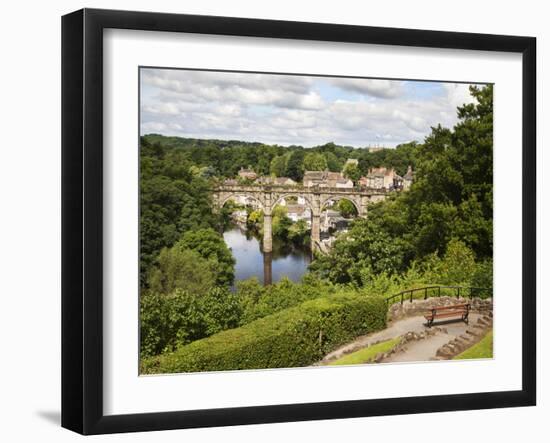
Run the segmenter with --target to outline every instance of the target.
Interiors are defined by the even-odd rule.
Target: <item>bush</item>
[[[217,269],[217,261],[204,259],[198,252],[187,249],[173,247],[171,248],[164,248],[160,253],[154,266],[149,275],[148,284],[151,291],[162,294],[167,295],[178,289],[194,294],[203,295],[215,285]]]
[[[320,280],[314,278],[310,278],[303,283],[295,283],[286,278],[284,278],[276,284],[265,287],[260,285],[256,280],[249,283],[239,282],[237,293],[243,306],[243,315],[241,320],[241,324],[246,324],[258,319],[298,305],[306,301],[335,293],[335,287]]]
[[[386,326],[387,309],[383,298],[354,295],[337,295],[308,301],[300,305],[260,319],[239,328],[222,332],[179,348],[175,352],[143,360],[141,364],[141,373],[167,373],[291,367],[307,366],[317,361],[338,346],[363,334],[381,329]]]
[[[219,332],[225,329],[233,328],[238,326],[241,313],[241,308],[236,295],[224,288],[212,288],[206,293],[199,296],[177,289],[168,295],[154,292],[144,292],[140,299],[140,344],[142,357],[150,356],[175,350],[178,345],[183,345]]]

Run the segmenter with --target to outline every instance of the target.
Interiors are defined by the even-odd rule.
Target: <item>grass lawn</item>
[[[393,339],[382,342],[379,343],[349,354],[344,356],[339,359],[328,364],[331,365],[339,365],[362,364],[371,362],[375,358],[378,353],[383,353],[387,352],[397,345],[400,341],[400,337]]]
[[[470,359],[493,358],[493,332],[492,330],[486,334],[481,341],[466,350],[460,354],[454,357],[454,359]]]

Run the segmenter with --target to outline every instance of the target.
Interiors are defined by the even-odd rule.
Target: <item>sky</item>
[[[422,142],[432,126],[441,125],[451,127],[457,122],[456,107],[472,101],[467,84],[436,82],[268,74],[198,71],[174,69],[141,68],[140,131],[142,135],[151,133],[195,138],[251,141],[282,145],[318,146],[329,142],[357,147],[374,146],[392,147],[410,141]]]

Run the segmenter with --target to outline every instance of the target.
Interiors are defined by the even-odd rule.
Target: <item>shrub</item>
[[[166,373],[290,367],[307,366],[321,359],[324,355],[343,343],[363,334],[385,328],[387,309],[383,298],[354,295],[337,295],[308,301],[300,305],[263,318],[236,329],[224,331],[209,337],[178,348],[175,352],[143,360],[141,366],[141,373]]]
[[[217,270],[217,261],[204,259],[198,252],[187,249],[173,247],[163,249],[158,256],[156,264],[149,274],[148,283],[150,290],[154,292],[167,295],[178,289],[195,294],[204,294],[215,285],[216,274]]]
[[[482,262],[477,263],[475,272],[473,274],[471,281],[471,286],[475,287],[488,288],[493,288],[493,259],[488,259]]]
[[[140,344],[142,357],[173,351],[179,345],[186,344],[230,328],[238,327],[241,311],[236,295],[224,288],[211,288],[206,294],[197,295],[178,289],[169,294],[162,294],[154,292],[144,292],[140,299]]]
[[[243,309],[243,315],[241,321],[242,325],[246,324],[258,319],[275,313],[298,305],[306,301],[335,293],[336,288],[330,283],[311,277],[305,277],[303,283],[295,283],[287,278],[284,278],[276,284],[265,287],[260,285],[258,281],[253,279],[238,283],[237,293],[241,302]]]

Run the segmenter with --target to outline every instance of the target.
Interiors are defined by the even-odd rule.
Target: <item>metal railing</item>
[[[386,304],[390,305],[394,299],[400,299],[400,303],[403,304],[405,300],[410,300],[411,303],[414,299],[422,299],[426,300],[430,297],[439,297],[448,295],[449,290],[453,291],[451,296],[457,296],[455,298],[466,297],[471,299],[475,297],[480,298],[488,298],[493,296],[493,289],[491,288],[468,287],[458,286],[443,286],[437,285],[435,286],[430,286],[405,290],[386,298]],[[419,293],[420,297],[414,295]]]

